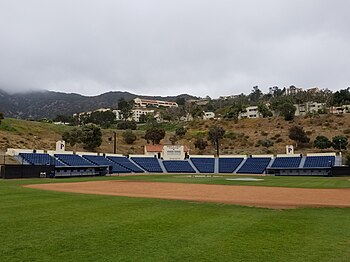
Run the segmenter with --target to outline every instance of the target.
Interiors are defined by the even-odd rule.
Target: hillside
[[[10,117],[24,119],[30,119],[55,118],[58,114],[69,115],[73,115],[74,113],[83,112],[94,110],[101,108],[117,108],[118,100],[122,98],[129,100],[139,97],[153,99],[159,99],[169,101],[174,101],[180,97],[185,97],[187,100],[195,97],[185,94],[177,96],[162,97],[156,96],[143,96],[121,91],[109,92],[96,96],[87,96],[71,93],[65,93],[49,91],[40,91],[14,94],[10,94],[5,92],[0,89],[0,112],[3,112],[6,117]]]
[[[288,137],[288,131],[290,127],[297,124],[303,126],[312,141],[319,135],[327,136],[330,140],[334,135],[345,135],[349,138],[350,130],[350,115],[321,115],[310,117],[299,117],[291,122],[286,122],[282,118],[254,119],[244,119],[237,122],[224,120],[213,120],[207,121],[199,120],[187,123],[187,127],[188,131],[185,137],[176,143],[189,145],[192,154],[214,154],[214,148],[210,144],[204,151],[195,150],[194,143],[196,138],[200,136],[206,138],[206,133],[209,128],[214,125],[221,125],[226,131],[225,138],[221,143],[221,154],[245,154],[284,153],[286,144],[294,144]],[[49,150],[55,149],[55,142],[60,139],[64,131],[73,128],[68,126],[62,126],[46,123],[5,118],[0,126],[0,150],[4,152],[8,148],[35,148]],[[135,132],[138,139],[133,145],[128,145],[123,142],[122,136],[123,130],[117,130],[117,136],[118,144],[117,149],[118,153],[126,154],[143,153],[143,146],[147,143],[143,138],[145,127],[140,126]],[[113,129],[103,130],[103,142],[98,152],[113,152],[113,144],[107,139],[113,136]],[[169,138],[174,134],[174,130],[179,126],[183,126],[183,123],[175,124],[162,124],[167,130],[166,138],[161,142],[170,144]],[[308,148],[299,148],[294,151],[297,153],[318,152],[318,150],[309,146]],[[258,140],[265,140],[267,139],[273,142],[273,146],[266,148],[258,144]],[[82,147],[78,146],[77,151],[84,151]],[[67,150],[74,150],[67,145]]]

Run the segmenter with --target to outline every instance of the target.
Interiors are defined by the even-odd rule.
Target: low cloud
[[[21,92],[31,90],[50,90],[81,93],[87,95],[94,95],[113,90],[129,91],[133,93],[155,95],[174,95],[182,93],[216,97],[229,94],[248,93],[256,85],[266,92],[269,86],[286,86],[293,85],[307,87],[317,86],[334,90],[350,86],[348,75],[350,68],[347,59],[350,55],[349,45],[350,33],[347,27],[350,19],[347,12],[350,8],[349,1],[311,0],[306,2],[299,0],[287,1],[269,0],[265,1],[251,0],[246,1],[180,0],[175,1],[145,0],[116,1],[112,0],[93,1],[43,0],[30,1],[12,0],[2,4],[0,11],[0,88],[10,92]]]

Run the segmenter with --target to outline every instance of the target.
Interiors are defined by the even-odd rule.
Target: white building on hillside
[[[329,113],[334,114],[341,114],[350,113],[350,105],[343,105],[341,106],[336,107],[334,106],[329,108]]]
[[[127,119],[130,121],[132,121],[139,122],[142,115],[152,114],[157,121],[158,122],[162,121],[161,120],[160,114],[156,113],[155,112],[153,109],[137,108],[139,109],[133,109],[132,112],[132,116]],[[122,120],[122,116],[121,115],[120,110],[113,110],[113,112],[116,116],[116,120]]]
[[[215,113],[213,112],[204,112],[203,110],[203,120],[207,120],[215,118]]]
[[[302,116],[307,114],[308,113],[316,113],[320,111],[321,110],[325,110],[326,108],[326,104],[324,103],[311,102],[307,102],[303,104],[294,104],[295,108],[296,106],[295,116]]]
[[[262,117],[261,113],[258,110],[258,106],[251,106],[247,107],[245,112],[241,112],[238,117],[238,119],[251,118],[258,118]]]
[[[178,104],[175,102],[166,101],[158,100],[143,99],[139,98],[135,98],[134,100],[135,106],[143,108],[150,107],[178,107]]]
[[[303,91],[303,89],[302,88],[298,88],[294,86],[289,86],[291,87],[285,88],[285,95],[293,95]]]

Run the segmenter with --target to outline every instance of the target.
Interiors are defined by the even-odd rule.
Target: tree
[[[85,114],[80,117],[80,122],[83,124],[93,123],[94,124],[99,125],[103,128],[109,128],[111,125],[115,123],[116,117],[114,113],[110,110],[102,112],[100,111],[96,111],[89,114]]]
[[[148,129],[145,134],[144,138],[146,139],[147,143],[149,143],[149,141],[152,141],[152,144],[159,144],[161,140],[165,137],[165,130],[161,128],[153,127],[149,129]]]
[[[298,126],[292,126],[289,130],[289,137],[290,139],[295,141],[296,143],[296,148],[298,145],[298,143],[307,143],[311,140],[310,139],[305,132],[303,128],[304,127]]]
[[[96,147],[98,147],[101,145],[102,141],[102,133],[101,128],[94,124],[88,124],[83,126],[82,127],[82,134],[81,141],[84,145],[84,148],[87,149],[94,151]]]
[[[176,103],[179,105],[184,106],[186,101],[187,100],[183,97],[179,97],[176,99]]]
[[[3,118],[4,120],[4,116],[3,112],[0,112],[0,125],[2,120]]]
[[[277,109],[279,111],[286,121],[289,121],[294,119],[294,115],[296,110],[296,108],[293,104],[289,102],[285,102],[285,103],[279,105]]]
[[[69,131],[64,132],[62,136],[62,140],[63,140],[70,144],[70,146],[74,147],[75,145],[75,152],[77,149],[77,145],[81,143],[82,143],[82,132],[81,128],[73,128],[72,130],[68,132]]]
[[[332,139],[332,145],[333,143],[332,147],[336,150],[343,151],[341,150],[346,150],[348,143],[348,139],[345,137],[340,135],[338,136],[334,136]]]
[[[174,135],[169,138],[169,139],[172,145],[175,145],[178,140],[178,136]]]
[[[200,150],[204,150],[208,145],[207,141],[206,141],[202,138],[197,138],[195,142],[194,141],[195,148],[198,148]]]
[[[258,105],[258,111],[262,114],[263,118],[270,117],[272,116],[272,113],[266,104],[261,103],[261,104]]]
[[[139,123],[147,123],[148,125],[152,125],[152,126],[156,124],[157,123],[157,119],[155,117],[153,113],[147,113],[145,114],[141,114],[139,118]]]
[[[338,91],[333,94],[331,98],[330,104],[333,106],[339,106],[343,105],[348,104],[350,103],[350,87],[346,88],[348,89],[340,90]]]
[[[254,103],[259,101],[263,94],[261,91],[258,86],[254,86],[252,91],[251,92],[249,96],[249,100],[253,103]]]
[[[216,146],[216,151],[218,157],[219,155],[220,140],[224,137],[225,131],[222,127],[218,126],[211,127],[208,133],[208,138],[212,143],[212,144]]]
[[[69,115],[58,115],[52,120],[55,122],[60,122],[64,123],[73,124],[75,123],[74,118],[73,116]]]
[[[117,129],[128,130],[126,129],[136,130],[137,126],[136,122],[134,121],[121,121],[123,122],[118,122],[117,125]]]
[[[137,139],[136,135],[131,131],[133,130],[127,130],[123,133],[122,137],[123,135],[123,141],[124,139],[125,143],[129,144],[133,144],[136,140]]]
[[[314,147],[320,149],[326,149],[331,147],[332,145],[332,143],[327,137],[323,136],[317,136],[314,141]]]
[[[238,119],[240,113],[245,112],[245,111],[244,107],[242,103],[234,103],[228,110],[224,116],[224,118],[226,118],[236,120]]]
[[[128,102],[123,98],[121,98],[118,102],[118,110],[120,110],[120,114],[122,119],[125,121],[130,117],[132,116],[132,110],[134,105],[134,101],[132,100]]]
[[[186,134],[187,131],[186,128],[182,127],[180,127],[175,130],[175,134],[181,138],[182,137]]]
[[[264,140],[260,140],[258,143],[262,146],[268,148],[274,145],[274,143],[270,140],[266,139]]]
[[[139,123],[146,123],[147,121],[147,115],[145,114],[141,114],[139,118]]]

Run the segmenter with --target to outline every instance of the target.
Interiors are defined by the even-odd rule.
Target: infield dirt
[[[91,181],[89,182],[63,183],[37,184],[24,186],[30,188],[66,192],[92,194],[120,196],[180,200],[204,202],[210,202],[251,206],[273,208],[277,209],[286,208],[309,207],[350,207],[350,189],[314,189],[296,188],[241,186],[215,185],[151,182],[117,181]]]

